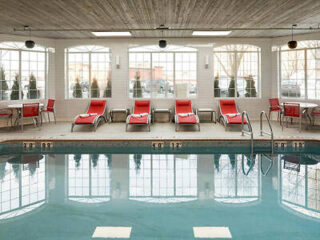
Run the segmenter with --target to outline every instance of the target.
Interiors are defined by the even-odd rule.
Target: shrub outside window
[[[197,93],[197,50],[193,48],[171,45],[167,46],[164,50],[155,45],[151,46],[143,46],[129,49],[129,96],[133,98],[184,98],[195,97]]]
[[[279,48],[279,91],[279,96],[283,98],[317,99],[318,101],[320,98],[320,59],[319,61],[320,53],[320,41],[314,41],[299,41],[297,49],[289,49],[286,45]]]
[[[84,46],[78,46],[66,49],[65,52],[66,61],[66,65],[67,93],[66,93],[68,98],[111,98],[111,54],[109,48],[101,46],[89,45]]]
[[[24,42],[2,42],[0,45],[0,100],[40,99],[46,97],[47,68],[48,64],[48,49],[38,45],[31,49],[26,48]]]
[[[259,97],[260,69],[260,48],[250,45],[239,44],[237,45],[225,45],[220,47],[214,48],[213,58],[214,62],[214,96],[217,97]]]

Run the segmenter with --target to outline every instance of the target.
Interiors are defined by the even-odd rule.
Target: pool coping
[[[0,140],[0,143],[21,142],[77,142],[243,142],[250,142],[250,138],[240,139],[235,138],[213,139],[207,139],[203,138],[195,139],[185,138],[187,139],[167,138],[157,138],[135,139],[126,138],[122,139],[72,139],[74,138],[68,139],[61,139],[43,138],[39,139],[39,138],[34,139],[32,138],[20,138],[18,139],[6,139]],[[274,141],[301,141],[316,142],[320,142],[320,139],[308,138],[275,138]],[[271,139],[262,138],[254,139],[254,142],[270,142]]]

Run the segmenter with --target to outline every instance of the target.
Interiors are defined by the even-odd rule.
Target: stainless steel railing
[[[271,125],[270,120],[268,116],[265,112],[266,111],[261,111],[260,116],[260,136],[263,136],[263,134],[269,135],[271,138],[271,149],[273,155],[274,145],[274,137],[273,130]],[[270,132],[267,132],[263,130],[263,116],[265,116],[269,126]]]
[[[242,121],[241,125],[242,131],[242,136],[244,136],[246,134],[250,136],[251,138],[251,154],[253,154],[253,133],[251,123],[248,115],[246,111],[243,111],[242,114],[242,118],[241,116]],[[247,122],[248,130],[245,130],[244,128],[244,124],[245,126],[244,121],[246,118]]]

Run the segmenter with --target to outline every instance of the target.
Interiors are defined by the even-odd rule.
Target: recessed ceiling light
[[[93,35],[100,37],[106,37],[121,36],[131,36],[131,33],[129,32],[92,32]]]
[[[223,36],[228,35],[232,32],[230,31],[193,31],[192,35],[195,36]]]

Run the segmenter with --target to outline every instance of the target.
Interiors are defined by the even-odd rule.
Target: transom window
[[[88,45],[84,46],[78,46],[66,49],[65,51],[66,55],[66,65],[67,93],[66,93],[68,98],[111,98],[111,56],[110,49],[102,46]]]
[[[186,98],[195,97],[197,92],[197,50],[193,48],[173,45],[169,45],[164,50],[155,45],[150,46],[143,46],[129,49],[129,96],[133,98]]]
[[[279,78],[280,82],[279,87],[279,96],[285,98],[290,98],[315,99],[320,100],[320,59],[319,61],[320,53],[320,41],[299,41],[297,48],[293,50],[289,49],[286,45],[279,48],[279,67],[280,71]]]
[[[214,97],[259,97],[260,68],[260,48],[250,45],[239,44],[237,45],[225,45],[220,47],[214,48],[213,58],[214,72]]]
[[[46,96],[47,68],[48,64],[47,52],[48,49],[38,45],[31,49],[26,48],[24,42],[2,42],[0,45],[0,100],[38,99],[47,97]]]

